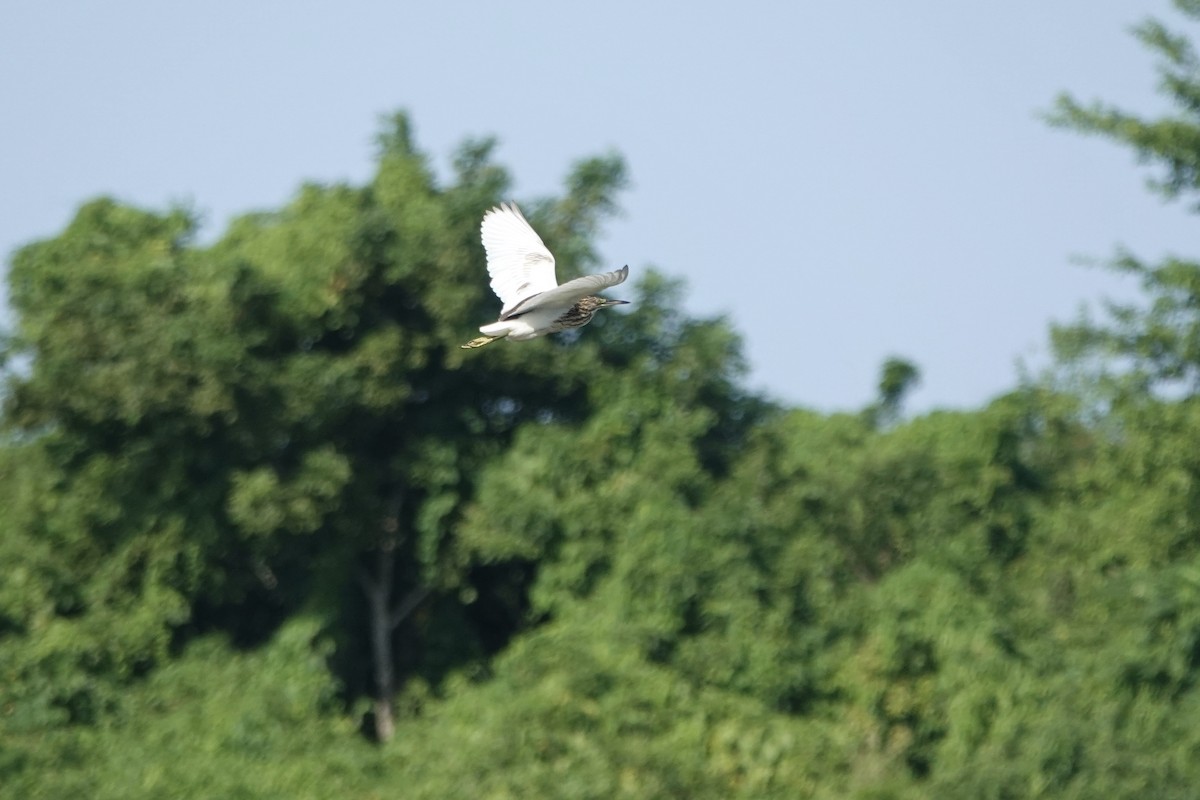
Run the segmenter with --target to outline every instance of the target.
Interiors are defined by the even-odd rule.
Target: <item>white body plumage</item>
[[[552,324],[574,304],[570,303],[564,306],[542,307],[512,319],[504,319],[478,328],[485,336],[506,337],[514,341],[526,341],[555,331],[551,330]]]

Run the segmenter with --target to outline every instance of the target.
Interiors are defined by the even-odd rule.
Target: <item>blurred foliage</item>
[[[1152,389],[1193,394],[1200,392],[1200,321],[1195,312],[1200,299],[1200,264],[1193,260],[1170,256],[1155,266],[1122,249],[1111,262],[1111,268],[1137,278],[1146,296],[1146,305],[1110,303],[1106,306],[1107,325],[1085,317],[1072,325],[1055,327],[1051,340],[1060,358],[1067,363],[1084,363],[1103,373],[1105,394],[1136,400]],[[1159,176],[1149,179],[1150,188],[1169,200],[1188,199],[1193,210],[1200,210],[1200,58],[1187,36],[1172,31],[1160,21],[1151,19],[1138,26],[1133,33],[1159,60],[1160,91],[1172,104],[1173,112],[1154,119],[1146,119],[1099,101],[1086,104],[1069,95],[1061,95],[1049,119],[1053,124],[1115,140],[1133,149],[1140,161],[1156,166]],[[1193,0],[1174,0],[1174,6],[1194,23],[1200,21],[1200,6]],[[1105,367],[1120,366],[1115,373]]]
[[[1200,447],[1199,267],[1177,258],[1151,268],[1124,254],[1115,266],[1141,275],[1148,302],[1054,331],[1062,378],[1019,388],[976,410],[902,414],[918,368],[896,357],[882,365],[878,395],[858,413],[826,414],[780,407],[747,390],[740,342],[727,321],[686,315],[682,285],[649,268],[624,293],[635,305],[563,336],[465,354],[457,345],[496,308],[487,291],[477,220],[509,187],[486,139],[463,144],[446,185],[435,179],[403,114],[384,122],[375,176],[365,186],[304,186],[282,210],[239,218],[213,246],[197,246],[191,218],[94,200],[58,236],[20,249],[8,274],[17,324],[4,343],[8,371],[0,470],[0,784],[12,797],[453,797],[1188,798],[1200,778]],[[1189,41],[1149,22],[1138,33],[1164,60],[1164,86],[1181,107],[1178,117],[1150,122],[1064,98],[1058,122],[1113,137],[1165,166],[1170,195],[1194,192],[1200,82]],[[626,177],[619,157],[581,161],[566,177],[564,196],[524,203],[568,276],[597,266],[592,244]]]

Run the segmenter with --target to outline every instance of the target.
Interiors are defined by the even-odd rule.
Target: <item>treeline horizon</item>
[[[897,356],[881,364],[877,397],[855,412],[823,413],[777,402],[748,389],[741,341],[731,321],[687,314],[682,283],[657,270],[638,269],[622,312],[550,339],[465,352],[457,346],[493,313],[478,222],[512,187],[490,139],[464,141],[447,176],[435,175],[402,113],[381,127],[375,174],[364,184],[303,185],[283,208],[236,218],[212,244],[197,243],[197,220],[183,209],[143,210],[105,197],[87,202],[59,234],[16,251],[6,278],[14,323],[0,345],[5,377],[0,445],[0,797],[829,798],[1194,798],[1200,779],[1200,293],[1200,263],[1177,256],[1153,264],[1119,251],[1110,266],[1138,278],[1143,297],[1050,329],[1054,367],[975,409],[903,413],[919,367]],[[1200,200],[1200,61],[1188,37],[1150,19],[1135,33],[1157,60],[1174,113],[1155,120],[1062,95],[1049,123],[1126,145],[1150,166],[1155,190],[1180,203]],[[557,197],[519,200],[557,259],[560,280],[598,267],[594,241],[628,181],[624,161],[610,154],[575,163]],[[1181,16],[1200,22],[1200,2],[1175,0]]]

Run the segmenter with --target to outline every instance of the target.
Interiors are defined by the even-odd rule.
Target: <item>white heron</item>
[[[481,222],[481,235],[486,254],[491,288],[504,304],[497,322],[479,327],[482,336],[460,346],[464,349],[481,347],[502,338],[523,341],[588,324],[598,309],[628,303],[598,296],[593,293],[626,281],[628,265],[619,270],[582,277],[557,285],[554,258],[514,202],[490,209]]]

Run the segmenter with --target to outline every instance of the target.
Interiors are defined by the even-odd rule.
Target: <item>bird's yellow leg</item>
[[[472,349],[484,346],[503,337],[495,336],[481,336],[466,343],[460,346],[461,349]]]

